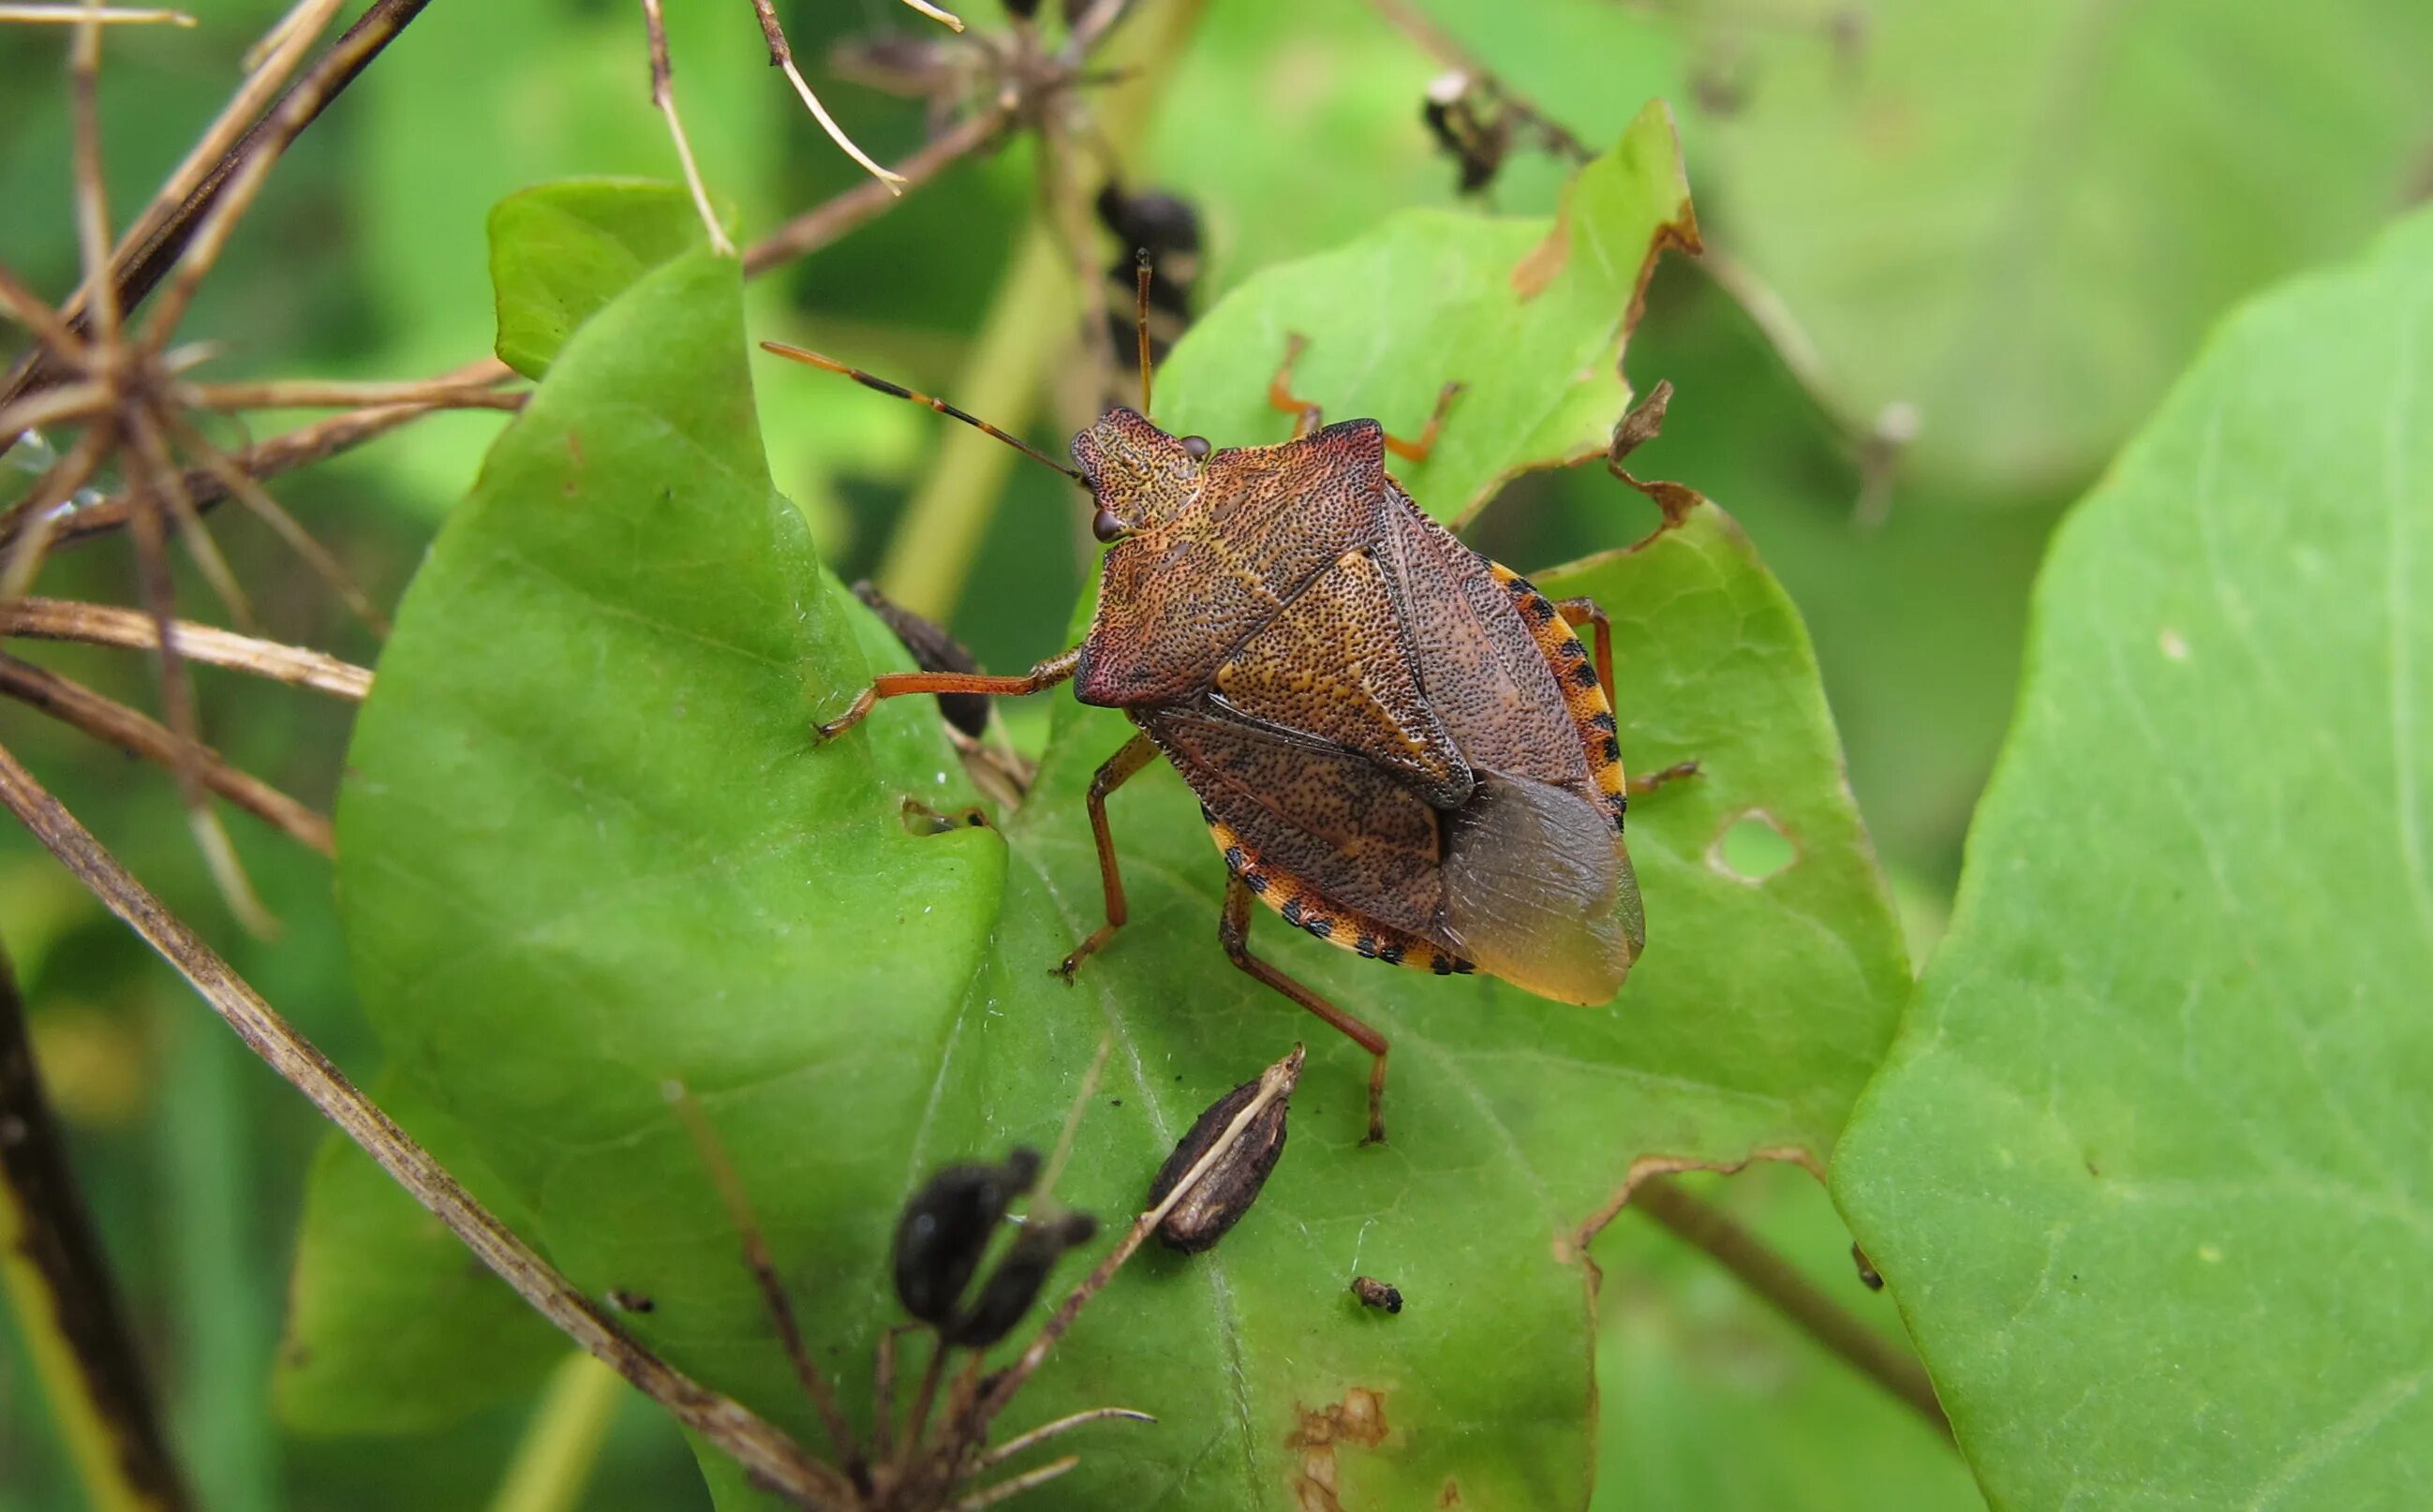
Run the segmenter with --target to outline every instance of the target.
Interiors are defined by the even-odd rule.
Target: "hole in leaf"
[[[1797,848],[1771,816],[1761,810],[1751,810],[1733,819],[1709,849],[1709,864],[1737,880],[1752,885],[1761,884],[1797,859]]]

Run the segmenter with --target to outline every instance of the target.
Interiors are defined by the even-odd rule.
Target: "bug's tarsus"
[[[1294,439],[1301,439],[1316,432],[1323,422],[1322,410],[1317,403],[1296,397],[1291,386],[1293,369],[1307,342],[1306,337],[1298,332],[1288,332],[1285,354],[1267,391],[1269,407],[1295,416]]]
[[[1383,442],[1389,452],[1413,462],[1424,462],[1432,452],[1452,402],[1467,386],[1458,381],[1443,384],[1419,438],[1408,440],[1388,433]]]
[[[815,727],[818,738],[823,742],[844,733],[864,719],[880,699],[921,694],[978,694],[995,696],[1027,696],[1073,677],[1080,654],[1078,647],[1035,665],[1027,674],[1000,675],[951,672],[913,672],[882,674],[859,692],[842,714]]]
[[[1695,758],[1678,762],[1656,772],[1629,777],[1625,784],[1627,791],[1634,795],[1649,792],[1674,782],[1702,775],[1701,765]]]
[[[1364,1144],[1381,1144],[1386,1138],[1382,1106],[1387,1079],[1389,1041],[1376,1029],[1247,951],[1253,893],[1238,875],[1229,878],[1218,927],[1219,940],[1228,957],[1235,966],[1264,985],[1283,994],[1370,1053],[1373,1057],[1369,1090],[1369,1125]]]
[[[1086,805],[1096,844],[1104,892],[1105,923],[1082,941],[1052,971],[1070,981],[1079,965],[1104,945],[1128,920],[1128,907],[1104,805],[1107,794],[1158,758],[1158,748],[1144,735],[1136,735],[1097,770],[1087,792]]]
[[[1076,481],[1082,482],[1082,475],[1076,469],[1060,463],[1009,433],[942,399],[919,392],[812,351],[782,342],[762,341],[760,347],[771,353],[841,375],[876,391],[915,402],[973,427]]]
[[[1141,413],[1145,417],[1151,414],[1152,386],[1151,374],[1150,295],[1152,276],[1152,256],[1148,247],[1144,246],[1136,248],[1136,324],[1138,365],[1141,386]]]
[[[1294,440],[1313,434],[1323,424],[1323,410],[1318,402],[1298,396],[1291,386],[1295,365],[1307,346],[1307,338],[1299,332],[1288,332],[1285,359],[1268,385],[1268,401],[1271,408],[1295,416]],[[1451,405],[1466,385],[1459,382],[1448,382],[1442,387],[1420,435],[1414,440],[1387,434],[1385,447],[1395,455],[1413,462],[1424,462],[1432,452]]]

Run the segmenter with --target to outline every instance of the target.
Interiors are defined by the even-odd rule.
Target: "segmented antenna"
[[[1149,322],[1150,306],[1149,299],[1152,273],[1151,253],[1146,246],[1136,248],[1136,319],[1138,348],[1138,365],[1141,378],[1141,413],[1145,417],[1149,415],[1151,402],[1151,343]]]
[[[771,353],[850,378],[864,386],[920,404],[973,427],[1078,482],[1086,482],[1080,471],[1063,465],[1001,429],[943,400],[910,389],[807,349],[775,341],[762,341],[760,347]],[[1146,324],[1142,335],[1146,342]]]

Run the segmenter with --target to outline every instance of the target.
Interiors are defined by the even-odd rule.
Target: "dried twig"
[[[180,744],[168,729],[142,713],[47,670],[0,653],[0,695],[24,703],[107,743],[159,765],[175,768],[180,759]],[[197,752],[196,775],[200,785],[326,856],[334,855],[334,839],[327,817],[223,760],[206,748]]]
[[[428,0],[377,0],[273,112],[248,128],[165,214],[147,211],[128,238],[143,241],[112,260],[107,283],[88,270],[85,288],[66,312],[66,324],[79,336],[90,330],[103,292],[116,309],[130,309],[141,302],[178,261],[237,174],[260,154],[273,160],[421,10]],[[56,378],[61,354],[55,346],[27,354],[0,387],[0,403]],[[206,138],[219,137],[230,114],[251,96],[243,90]],[[172,188],[193,177],[183,165],[171,178]],[[0,450],[15,439],[0,435]]]
[[[1038,1368],[1081,1311],[1175,1207],[1187,1197],[1210,1169],[1230,1154],[1249,1127],[1268,1106],[1287,1094],[1299,1076],[1304,1053],[1298,1045],[1290,1055],[1263,1071],[1259,1089],[1161,1202],[1138,1216],[1120,1241],[1068,1295],[1014,1363],[997,1373],[969,1409],[959,1427],[970,1432],[982,1431]]]
[[[420,12],[429,0],[377,0],[365,16],[301,76],[261,125],[237,149],[238,161],[199,218],[147,320],[145,347],[156,354],[164,348],[199,286],[280,158],[327,104]]]
[[[186,977],[249,1047],[294,1085],[537,1311],[673,1415],[678,1421],[737,1460],[761,1484],[808,1508],[841,1510],[854,1505],[851,1487],[836,1470],[813,1459],[782,1432],[733,1401],[702,1385],[640,1347],[550,1265],[470,1197],[440,1164],[274,1011],[187,926],[162,908],[5,749],[0,749],[0,800],[96,896]]]
[[[722,256],[735,256],[735,247],[711,205],[674,101],[672,69],[661,0],[641,0],[648,41],[651,102],[665,119],[690,194],[713,248]]]
[[[197,24],[192,15],[175,9],[88,7],[71,0],[59,0],[46,4],[44,3],[0,4],[0,23],[70,23],[89,21],[98,24],[164,24],[180,27],[193,27]]]
[[[893,207],[903,192],[924,185],[950,165],[997,139],[1018,118],[1014,106],[1000,102],[974,114],[914,153],[891,173],[894,186],[874,181],[859,184],[784,224],[747,249],[742,260],[746,277],[754,277],[829,245]]]
[[[0,1271],[9,1272],[8,1291],[21,1302],[19,1320],[28,1335],[36,1378],[44,1385],[61,1436],[93,1504],[148,1512],[177,1512],[190,1504],[156,1410],[139,1349],[113,1283],[111,1270],[69,1163],[64,1137],[49,1106],[28,1040],[22,1000],[5,951],[0,951]]]
[[[887,169],[869,157],[834,120],[799,73],[772,0],[753,0],[773,66],[780,67],[808,110],[834,144],[895,195],[902,192],[903,177]],[[908,0],[908,4],[950,24],[957,32],[962,29],[960,20],[935,8]]]
[[[120,269],[130,265],[206,183],[225,177],[231,163],[230,154],[259,123],[262,114],[301,64],[312,44],[342,5],[344,0],[298,0],[250,50],[245,63],[247,76],[125,232],[112,257],[112,277],[125,277]],[[89,290],[78,290],[78,301],[88,297]]]
[[[363,382],[302,380],[242,382],[180,384],[175,396],[190,408],[217,412],[257,409],[382,407],[411,404],[419,408],[484,408],[512,410],[520,408],[527,395],[442,380],[392,382]]]
[[[317,651],[244,636],[212,626],[179,620],[173,628],[180,649],[190,661],[240,671],[358,702],[369,694],[372,671]],[[26,598],[0,603],[0,638],[34,638],[146,650],[158,648],[157,631],[151,620],[140,611],[113,605],[39,598]]]
[[[229,460],[257,482],[323,460],[386,434],[410,421],[436,412],[428,404],[388,404],[353,411],[281,433],[253,447],[229,454]],[[133,503],[130,496],[123,491],[55,518],[53,532],[57,546],[70,546],[125,528]],[[515,375],[496,358],[485,358],[425,382],[425,386],[456,389],[476,383],[503,382]],[[182,478],[199,511],[207,511],[230,496],[230,491],[212,470],[191,467]],[[0,520],[0,548],[5,548],[22,528],[9,520]],[[529,394],[519,391],[509,396],[519,409]]]

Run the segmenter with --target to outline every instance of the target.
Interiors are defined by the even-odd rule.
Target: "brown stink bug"
[[[1600,1005],[1614,995],[1644,943],[1642,908],[1621,835],[1627,792],[1613,709],[1610,637],[1602,609],[1587,599],[1557,603],[1424,515],[1386,469],[1387,454],[1424,458],[1457,386],[1449,384],[1418,442],[1390,438],[1373,418],[1328,424],[1289,388],[1297,337],[1268,398],[1298,419],[1290,441],[1233,449],[1163,432],[1140,412],[1115,406],[1072,441],[1077,471],[955,407],[797,348],[764,347],[970,423],[1083,484],[1094,497],[1093,533],[1106,545],[1097,615],[1081,643],[1015,677],[933,671],[881,675],[819,733],[833,739],[885,697],[959,692],[1018,696],[1071,680],[1081,703],[1122,709],[1142,731],[1098,768],[1086,800],[1102,875],[1106,920],[1058,966],[1067,976],[1123,926],[1129,911],[1104,806],[1108,793],[1163,754],[1193,789],[1230,875],[1217,932],[1231,960],[1370,1052],[1370,1138],[1380,1140],[1388,1043],[1384,1035],[1246,949],[1254,899],[1303,930],[1372,960],[1443,975],[1481,970],[1552,1000]],[[1599,627],[1593,656],[1572,627]]]

